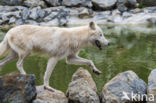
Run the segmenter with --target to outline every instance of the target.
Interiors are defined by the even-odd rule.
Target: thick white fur
[[[79,50],[87,46],[94,45],[94,41],[97,40],[106,45],[108,44],[108,42],[103,35],[101,36],[100,34],[103,34],[101,28],[93,22],[92,21],[89,25],[78,27],[68,28],[50,27],[46,27],[30,25],[24,25],[15,27],[9,30],[6,35],[4,39],[0,44],[0,56],[2,56],[10,47],[11,51],[11,52],[8,56],[8,57],[3,60],[0,61],[0,68],[1,68],[7,63],[17,58],[18,57],[19,59],[17,63],[17,67],[22,74],[26,74],[23,68],[23,62],[26,57],[33,51],[45,52],[45,53],[49,54],[50,58],[48,62],[47,67],[44,78],[44,84],[47,88],[51,88],[49,86],[49,79],[54,68],[56,64],[59,59],[65,58],[67,59],[67,63],[78,64],[86,65],[90,66],[93,71],[100,73],[100,71],[95,67],[93,62],[90,60],[85,59],[78,57],[77,53],[78,54]]]

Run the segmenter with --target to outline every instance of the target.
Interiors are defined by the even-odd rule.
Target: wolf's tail
[[[4,55],[8,50],[9,49],[8,40],[5,36],[4,40],[0,43],[0,56]]]

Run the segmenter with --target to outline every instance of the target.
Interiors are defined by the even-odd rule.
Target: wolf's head
[[[94,22],[90,22],[89,25],[89,40],[92,45],[96,45],[101,51],[102,49],[102,45],[104,45],[108,46],[109,45],[109,41],[105,38],[103,32],[99,26],[95,23]]]

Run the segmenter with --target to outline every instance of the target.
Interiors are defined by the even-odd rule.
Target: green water
[[[132,70],[136,73],[137,73],[140,78],[147,82],[147,79],[149,74],[152,69],[156,68],[156,26],[146,25],[148,26],[101,26],[104,32],[106,37],[110,40],[111,44],[112,45],[108,47],[104,47],[104,50],[100,51],[95,47],[92,47],[86,48],[82,50],[81,51],[79,55],[84,58],[90,59],[91,60],[95,63],[96,67],[102,71],[102,74],[98,76],[92,73],[88,67],[86,66],[79,66],[66,64],[65,59],[59,61],[56,66],[53,72],[50,80],[50,84],[52,87],[65,92],[74,72],[80,67],[84,67],[84,68],[88,69],[96,83],[98,90],[98,92],[100,92],[104,84],[106,83],[116,75],[121,72],[128,70]],[[27,73],[34,74],[36,75],[36,81],[37,85],[41,85],[43,82],[43,78],[48,58],[48,57],[43,55],[37,54],[35,54],[35,53],[28,57],[24,63],[24,67]],[[15,64],[16,62],[17,61],[13,61],[3,67],[2,71],[0,71],[0,75],[3,75],[12,72],[18,72],[18,71]],[[0,39],[1,41],[4,36],[4,32],[3,34],[1,30],[0,33]]]

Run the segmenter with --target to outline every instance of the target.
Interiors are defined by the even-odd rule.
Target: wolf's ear
[[[95,23],[93,21],[89,23],[89,27],[94,30],[95,30]]]

